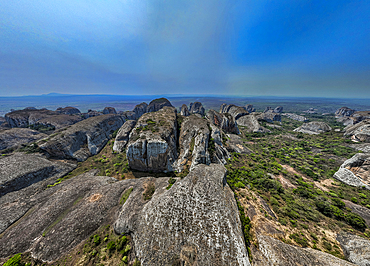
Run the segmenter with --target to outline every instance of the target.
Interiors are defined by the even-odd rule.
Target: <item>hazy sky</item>
[[[13,0],[0,2],[0,96],[42,94],[52,92],[82,94],[203,94],[309,96],[370,98],[370,1],[319,0],[315,1],[286,0],[138,0]]]

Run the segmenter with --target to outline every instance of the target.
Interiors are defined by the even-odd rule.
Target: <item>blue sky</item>
[[[257,0],[175,0],[171,1],[159,0],[55,0],[51,1],[37,0],[0,1],[0,96],[44,94],[52,92],[81,94],[211,94],[256,96],[260,95],[370,98],[370,1],[319,1],[281,0],[277,1]]]

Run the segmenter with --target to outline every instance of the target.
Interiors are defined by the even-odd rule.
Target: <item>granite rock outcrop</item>
[[[127,120],[122,126],[117,133],[113,147],[113,151],[121,153],[122,152],[123,152],[129,140],[129,136],[132,130],[135,126],[136,125],[136,121],[134,120]]]
[[[332,129],[327,123],[323,122],[314,121],[312,122],[302,124],[299,128],[294,129],[295,132],[299,132],[312,135],[318,134],[331,131]]]

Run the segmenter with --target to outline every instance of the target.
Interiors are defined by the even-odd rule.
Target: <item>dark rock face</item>
[[[337,239],[341,246],[344,252],[345,257],[351,262],[357,265],[363,266],[367,266],[370,265],[370,241],[364,238],[357,236],[356,235],[344,232],[341,232],[341,233],[337,235]]]
[[[259,234],[257,235],[258,243],[258,249],[252,246],[253,263],[251,264],[254,266],[293,266],[306,265],[325,266],[329,265],[344,266],[352,266],[356,265],[346,261],[338,258],[332,255],[316,250],[309,248],[302,248],[286,244],[269,236]]]
[[[116,136],[113,148],[113,150],[120,153],[123,152],[129,140],[129,135],[132,130],[135,126],[136,125],[136,121],[134,120],[129,120],[125,122],[119,130]]]
[[[209,121],[216,126],[227,132],[231,133],[238,134],[240,133],[236,122],[234,118],[230,114],[226,113],[227,114],[219,113],[211,109],[207,112],[206,116]]]
[[[57,108],[56,112],[63,114],[69,115],[74,114],[79,114],[81,113],[80,110],[74,107],[66,107],[64,108],[61,107]]]
[[[324,122],[320,122],[315,121],[307,123],[306,123],[295,129],[293,130],[295,131],[313,135],[315,134],[319,134],[325,132],[331,131],[332,129],[329,125]]]
[[[188,108],[186,104],[183,104],[181,108],[180,109],[180,114],[183,116],[189,116],[190,114]]]
[[[60,172],[74,169],[69,166],[63,168],[59,165],[37,155],[31,155],[20,153],[16,153],[12,155],[0,158],[0,197],[9,192],[16,191],[47,178],[48,178]]]
[[[143,103],[136,105],[134,109],[133,110],[134,114],[135,112],[135,118],[136,120],[140,118],[143,114],[147,112],[148,104],[144,102]]]
[[[272,112],[272,110],[265,112],[257,116],[257,117],[259,120],[263,120],[267,122],[272,123],[276,121],[281,122],[281,115],[277,113]]]
[[[127,144],[126,155],[129,162],[129,166],[133,169],[144,171],[153,171],[157,172],[168,171],[173,171],[172,167],[177,157],[177,131],[176,108],[166,106],[156,112],[147,113],[140,117],[134,129],[131,131],[129,143]]]
[[[187,168],[191,170],[198,164],[210,164],[210,156],[208,150],[208,145],[209,137],[210,133],[208,124],[206,120],[194,115],[192,115],[185,118],[181,125],[181,130],[179,140],[180,150],[180,154],[177,163],[177,168],[180,172]]]
[[[273,112],[276,113],[282,113],[283,111],[283,107],[281,106],[279,106],[275,108]]]
[[[25,144],[33,142],[41,139],[47,137],[47,135],[39,132],[39,131],[34,130],[26,128],[14,128],[0,132],[0,150],[17,147],[18,146],[22,144]]]
[[[225,181],[226,169],[221,165],[205,165],[201,164],[196,166],[190,174],[173,185],[170,190],[166,190],[164,184],[159,184],[160,180],[154,180],[156,189],[152,198],[149,202],[143,200],[142,194],[144,189],[133,191],[124,205],[114,226],[116,233],[131,233],[135,246],[136,253],[143,265],[202,265],[206,266],[217,265],[250,265],[244,241],[237,207],[233,193]]]
[[[69,251],[90,235],[103,224],[107,222],[111,223],[119,205],[121,195],[127,188],[132,187],[136,188],[136,180],[124,180],[119,182],[111,177],[104,177],[94,176],[90,173],[86,173],[77,177],[67,180],[56,186],[41,190],[37,193],[33,190],[22,194],[23,190],[7,194],[5,197],[0,198],[0,221],[7,221],[9,212],[2,212],[10,209],[17,210],[23,210],[16,224],[7,228],[0,239],[0,257],[4,257],[29,250],[33,257],[45,261],[50,262],[58,258]]]
[[[353,140],[364,142],[370,142],[370,120],[365,120],[355,125],[347,127],[345,132],[344,135],[347,136],[351,136]]]
[[[236,106],[232,104],[228,105],[226,104],[222,104],[220,108],[220,113],[227,113],[231,114],[234,118],[236,120],[243,116],[250,114],[246,111],[246,109],[242,107]]]
[[[342,182],[348,185],[353,186],[360,187],[364,186],[370,189],[370,154],[362,153],[358,153],[351,158],[347,160],[340,166],[339,170],[335,173],[333,177]]]
[[[100,116],[92,117],[75,124],[60,132],[45,143],[39,147],[54,157],[63,158],[73,158],[82,161],[86,160],[89,156],[97,154],[102,149],[109,139],[111,134],[122,126],[124,121],[119,115],[104,115]]]
[[[195,103],[190,103],[189,113],[192,114],[201,114],[199,115],[204,116],[205,112],[205,110],[201,103],[199,102],[193,102]]]
[[[257,109],[253,108],[253,105],[249,104],[248,103],[245,107],[246,111],[249,113],[255,112],[256,110]]]
[[[117,114],[117,112],[116,112],[115,108],[111,107],[105,107],[103,110],[103,114]]]
[[[173,107],[169,100],[168,100],[165,98],[160,98],[151,101],[147,108],[147,112],[154,112],[158,111],[164,107],[166,106],[171,107]]]
[[[269,133],[271,132],[271,131],[261,126],[258,121],[256,116],[252,114],[250,115],[244,116],[240,118],[237,120],[237,124],[240,126],[246,127],[247,132]]]
[[[335,114],[337,117],[341,117],[348,116],[348,117],[352,115],[352,114],[356,111],[347,107],[342,107],[338,109],[335,113]]]

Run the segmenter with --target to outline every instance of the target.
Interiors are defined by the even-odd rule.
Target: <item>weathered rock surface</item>
[[[191,114],[200,114],[202,116],[206,115],[205,114],[205,110],[203,106],[200,102],[193,102],[195,103],[190,103],[189,112]]]
[[[26,128],[11,128],[13,129],[5,130],[0,132],[0,150],[11,148],[14,148],[22,144],[25,144],[33,142],[46,137],[48,136],[38,131]]]
[[[73,115],[62,114],[58,115],[55,115],[46,117],[36,121],[31,124],[35,125],[54,126],[56,130],[57,129],[61,129],[74,124],[84,119],[84,117],[80,115]]]
[[[117,112],[116,112],[115,108],[111,107],[105,107],[103,110],[103,114],[117,114]]]
[[[253,108],[253,105],[249,104],[248,103],[245,107],[246,111],[249,113],[255,112],[256,110],[257,109]]]
[[[180,109],[180,114],[183,116],[189,116],[190,114],[188,108],[186,104],[183,104],[181,108]]]
[[[360,187],[364,186],[368,189],[370,189],[370,154],[366,153],[358,153],[351,158],[345,161],[340,167],[338,171],[334,174],[334,178],[348,185],[353,186]]]
[[[97,112],[99,111],[89,109],[87,113],[84,113],[82,114],[85,119],[88,118],[102,115],[104,114],[101,112]]]
[[[325,266],[329,265],[336,266],[352,266],[356,265],[346,261],[338,258],[332,255],[316,250],[309,248],[302,248],[286,244],[269,236],[259,234],[257,235],[258,243],[258,249],[253,246],[252,247],[253,262],[252,263],[253,266],[302,266],[300,265],[309,266]]]
[[[142,103],[141,103],[135,106],[135,109],[134,107],[133,111],[135,114],[135,120],[139,119],[143,114],[147,112],[148,104],[144,102]]]
[[[276,121],[281,122],[281,115],[279,113],[275,113],[270,110],[271,111],[264,112],[257,116],[258,120],[262,120],[267,122],[272,123]]]
[[[23,190],[10,193],[0,199],[0,221],[8,221],[11,210],[23,210],[16,222],[6,228],[0,240],[0,258],[30,250],[33,257],[50,263],[69,251],[107,222],[112,223],[115,215],[117,213],[121,195],[127,188],[131,187],[135,188],[143,181],[129,180],[118,181],[111,177],[105,177],[95,176],[91,173],[84,174],[67,180],[56,186],[41,190],[36,194],[34,190],[22,194]]]
[[[240,136],[232,134],[227,134],[227,137],[228,139],[226,143],[227,144],[226,147],[229,152],[234,152],[244,154],[249,154],[253,152],[245,146]]]
[[[147,108],[147,112],[155,112],[160,110],[161,109],[166,106],[171,107],[173,107],[169,100],[165,98],[158,98],[160,99],[155,99],[151,101]]]
[[[318,113],[317,112],[317,109],[310,107],[312,108],[310,108],[307,110],[303,111],[303,113],[314,114]]]
[[[364,142],[370,142],[370,120],[365,120],[355,125],[347,127],[345,132],[344,135],[347,136],[351,136],[354,140]]]
[[[130,134],[130,139],[126,149],[126,155],[129,162],[129,166],[133,169],[144,171],[154,171],[158,172],[167,171],[172,171],[174,162],[177,158],[177,131],[176,108],[166,106],[156,112],[147,113],[140,117],[135,127]]]
[[[269,107],[266,107],[264,111],[263,112],[263,113],[272,112],[273,112],[274,109],[273,108],[268,106]]]
[[[117,133],[113,147],[113,150],[120,153],[123,152],[129,140],[129,135],[136,124],[136,121],[134,120],[127,120],[122,126]]]
[[[101,116],[91,117],[75,124],[60,132],[45,143],[40,145],[40,148],[50,154],[51,156],[59,158],[73,158],[82,161],[86,160],[89,156],[97,154],[105,145],[108,141],[112,133],[123,125],[124,121],[119,115],[102,115]]]
[[[370,119],[370,111],[358,111],[354,113],[353,113],[351,117],[349,118],[353,120],[353,124],[356,124],[364,120]]]
[[[332,129],[329,125],[324,122],[320,122],[314,121],[313,122],[305,123],[303,124],[299,127],[293,130],[296,132],[299,132],[313,135],[316,134],[318,134],[326,132],[333,130]]]
[[[10,156],[0,157],[0,197],[10,192],[18,190],[62,172],[67,173],[65,172],[73,169],[70,165],[64,164],[60,164],[54,163],[38,155],[25,154],[21,153],[16,153]]]
[[[271,131],[265,128],[260,125],[257,118],[254,114],[249,114],[251,115],[244,116],[242,117],[237,120],[237,124],[240,126],[246,127],[247,132],[269,133],[271,132]]]
[[[130,111],[124,111],[126,112],[120,111],[119,114],[124,120],[137,120],[138,118],[138,114],[134,113],[136,112]]]
[[[367,266],[370,265],[370,241],[361,237],[357,236],[356,235],[344,232],[341,232],[341,233],[337,235],[337,239],[341,246],[343,250],[345,256],[347,260],[357,265],[363,266]]]
[[[222,104],[220,108],[220,113],[227,113],[231,114],[234,118],[236,120],[243,116],[250,114],[246,111],[246,109],[242,107],[236,106],[232,104],[226,105],[228,104]]]
[[[309,120],[306,117],[292,113],[283,113],[285,114],[280,114],[284,116],[285,116],[290,119],[302,122],[306,122]]]
[[[240,134],[237,124],[234,118],[230,114],[226,113],[219,113],[211,109],[207,112],[206,116],[209,121],[216,126],[229,133]]]
[[[275,113],[282,113],[283,111],[283,107],[282,106],[278,106],[272,111]]]
[[[206,120],[195,115],[192,115],[185,118],[181,125],[181,129],[179,139],[180,152],[177,163],[177,170],[180,172],[187,168],[191,170],[198,164],[210,164],[210,155],[208,151],[208,143],[210,136],[210,132],[207,120]]]
[[[63,114],[71,115],[72,114],[79,114],[81,113],[80,110],[74,107],[73,107],[67,106],[69,107],[63,107],[65,108],[60,107],[56,109],[56,112]]]
[[[222,136],[223,134],[220,128],[212,124],[210,124],[211,132],[211,138],[213,139],[214,145],[214,149],[213,154],[210,154],[211,162],[213,163],[222,164],[226,164],[228,159],[230,158],[230,155],[228,151],[225,147],[222,142],[223,137]]]
[[[347,107],[342,107],[340,108],[335,112],[335,116],[337,117],[341,117],[346,116],[348,117],[352,115],[352,114],[356,111]]]
[[[237,207],[233,193],[225,181],[226,169],[221,165],[212,164],[209,166],[201,164],[195,167],[188,176],[178,181],[167,191],[163,185],[158,186],[157,179],[155,184],[156,190],[150,202],[143,201],[142,193],[143,189],[139,191],[133,191],[123,207],[114,227],[117,233],[131,233],[135,245],[136,255],[143,265],[201,265],[205,266],[218,265],[250,265],[244,241]]]

